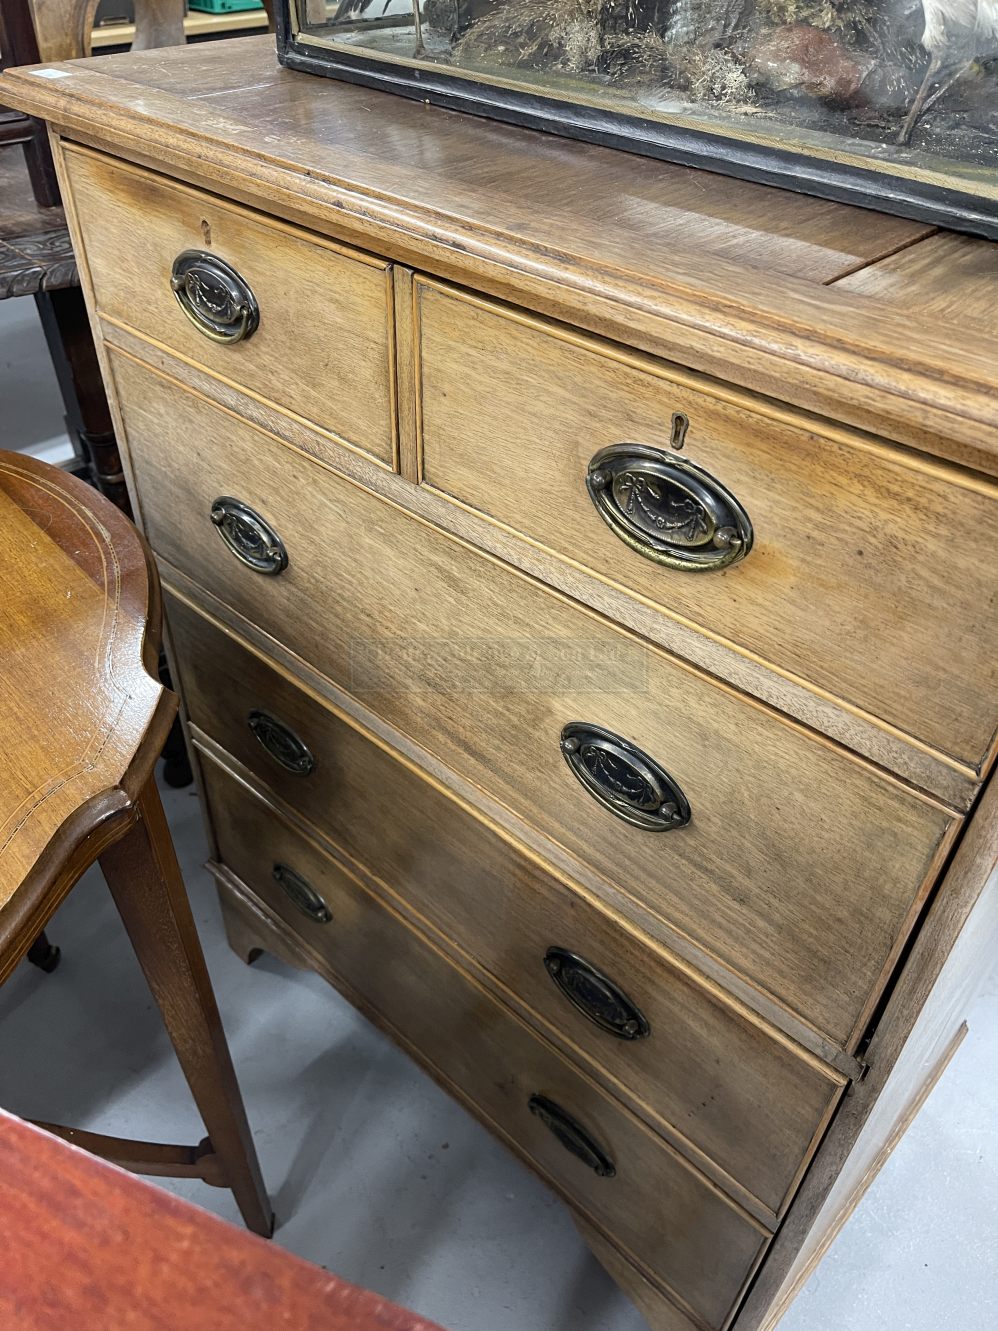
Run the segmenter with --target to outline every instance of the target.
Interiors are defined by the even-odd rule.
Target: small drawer
[[[533,859],[335,711],[321,704],[207,618],[167,592],[167,616],[190,720],[265,784],[488,971],[525,1006],[577,1050],[596,1076],[624,1089],[647,1119],[728,1189],[735,1183],[757,1201],[751,1209],[770,1221],[779,1213],[841,1093],[843,1079],[738,1013],[601,910],[542,869]]]
[[[998,542],[998,487],[979,478],[849,434],[845,430],[550,323],[422,279],[416,283],[424,483],[641,600],[696,626],[977,771],[984,765],[998,727],[998,626],[994,550]]]
[[[68,145],[65,156],[72,197],[86,241],[86,255],[100,315],[159,343],[244,390],[315,425],[391,467],[395,458],[390,267],[385,263],[141,169]]]
[[[155,551],[459,773],[563,846],[606,880],[839,1041],[856,1038],[959,822],[949,812],[559,596],[132,363],[113,357],[148,535]],[[581,721],[591,730],[573,751],[567,730]],[[275,576],[256,570],[261,559]]]
[[[207,763],[205,769],[206,792],[222,863],[316,952],[350,997],[375,1014],[450,1087],[466,1097],[487,1123],[497,1129],[600,1228],[659,1281],[670,1288],[711,1327],[721,1328],[765,1243],[767,1235],[637,1119],[610,1098],[468,976],[271,811],[266,804]]]

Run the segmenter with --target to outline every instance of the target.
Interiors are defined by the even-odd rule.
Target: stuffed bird
[[[929,63],[923,80],[897,138],[898,144],[907,145],[919,120],[949,89],[977,59],[998,53],[998,0],[921,0],[924,16],[922,44],[929,56]]]

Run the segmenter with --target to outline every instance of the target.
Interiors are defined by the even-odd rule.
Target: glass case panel
[[[998,220],[998,0],[287,0],[300,49],[338,54],[342,72],[384,62],[387,82],[430,96],[461,84],[478,83],[471,109],[538,124],[538,108],[554,103],[544,127],[612,140],[668,158],[695,135],[715,168],[738,170],[739,159],[755,161],[760,179],[785,173],[786,183],[805,189],[839,178],[845,198],[848,167],[909,184],[882,191],[881,206],[891,206],[890,195],[966,194],[967,224],[986,231]],[[823,171],[796,173],[787,153],[831,164]]]

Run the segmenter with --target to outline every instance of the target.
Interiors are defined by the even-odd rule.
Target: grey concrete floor
[[[165,799],[269,1187],[279,1216],[278,1244],[416,1309],[454,1331],[643,1331],[644,1322],[589,1255],[559,1202],[482,1129],[318,978],[291,970],[267,956],[247,968],[224,941],[213,890],[202,868],[205,847],[196,797],[190,792],[165,792]],[[971,1033],[912,1128],[780,1327],[785,1331],[994,1331],[998,1322],[998,973],[971,1014]],[[196,1141],[201,1128],[158,1018],[100,877],[92,871],[75,889],[50,927],[64,960],[51,977],[24,964],[0,991],[0,1104],[18,1113],[121,1134]],[[46,375],[21,369],[36,330],[30,301],[0,302],[0,443],[12,448],[50,438],[57,415]],[[228,1194],[193,1182],[169,1181],[164,1186],[229,1219],[237,1217]]]

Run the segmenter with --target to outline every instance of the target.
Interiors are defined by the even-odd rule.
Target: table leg
[[[100,864],[139,961],[162,1014],[164,1022],[219,1161],[226,1183],[232,1190],[248,1228],[267,1237],[273,1229],[273,1219],[234,1070],[163,808],[154,781],[150,779],[138,800],[139,820],[126,836],[100,855]]]
[[[52,944],[43,930],[37,937],[27,952],[27,960],[47,973],[53,972],[58,966],[61,955],[61,949]]]

